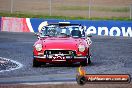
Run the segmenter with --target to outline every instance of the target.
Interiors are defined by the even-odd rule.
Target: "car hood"
[[[60,50],[77,50],[78,49],[78,45],[81,43],[84,43],[84,39],[78,38],[79,39],[71,38],[47,38],[42,40],[43,42],[43,46],[45,50],[49,50],[53,49]]]

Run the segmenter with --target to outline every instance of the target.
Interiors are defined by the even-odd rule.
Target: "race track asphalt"
[[[44,66],[37,68],[33,68],[32,65],[32,47],[37,38],[33,33],[28,33],[4,32],[0,32],[0,57],[2,57],[14,60],[24,65],[23,66],[23,67],[19,69],[11,71],[0,72],[0,83],[19,83],[24,82],[22,83],[29,82],[41,82],[64,81],[75,81],[76,73],[77,75],[77,70],[79,65],[64,66],[62,65],[52,65]],[[114,37],[94,36],[91,38],[93,42],[91,47],[92,59],[92,64],[88,66],[84,67],[88,74],[128,74],[132,75],[132,38],[128,37]]]

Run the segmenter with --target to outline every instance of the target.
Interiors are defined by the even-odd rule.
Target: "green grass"
[[[121,8],[117,7],[105,7],[107,6],[103,7],[95,6],[91,6],[90,9],[93,11],[99,11],[112,12],[129,12],[129,7],[119,7]],[[84,11],[89,10],[89,7],[90,6],[62,6],[57,8],[60,10],[83,10]]]
[[[44,14],[40,14],[36,15],[38,14],[24,13],[19,13],[21,12],[17,13],[11,13],[13,14],[5,12],[0,12],[0,16],[7,17],[13,17],[26,18],[40,18],[53,19],[59,19],[72,20],[117,20],[128,21],[132,21],[132,18],[131,20],[127,17],[118,17],[104,18],[99,18],[95,17],[88,19],[90,18],[82,17],[78,17],[64,16],[51,16]]]

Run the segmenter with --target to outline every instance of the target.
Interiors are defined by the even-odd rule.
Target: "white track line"
[[[31,24],[30,19],[31,18],[26,18],[26,22],[28,27],[30,31],[30,32],[34,32],[34,31]]]
[[[38,85],[49,84],[53,85],[62,84],[76,84],[78,82],[38,82],[40,83],[37,82],[35,83],[21,83],[19,84],[32,85]]]
[[[17,70],[15,69],[19,69],[24,66],[20,63],[16,61],[9,59],[1,57],[0,58],[1,58],[5,60],[10,61],[17,64],[18,66],[15,68],[11,68],[7,70],[1,70],[0,72],[8,71]]]

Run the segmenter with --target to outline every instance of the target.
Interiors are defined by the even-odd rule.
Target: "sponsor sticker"
[[[79,74],[77,74],[76,79],[76,80],[79,85],[83,85],[87,83],[130,83],[131,79],[129,74],[86,74],[85,70],[81,67],[79,67]]]

